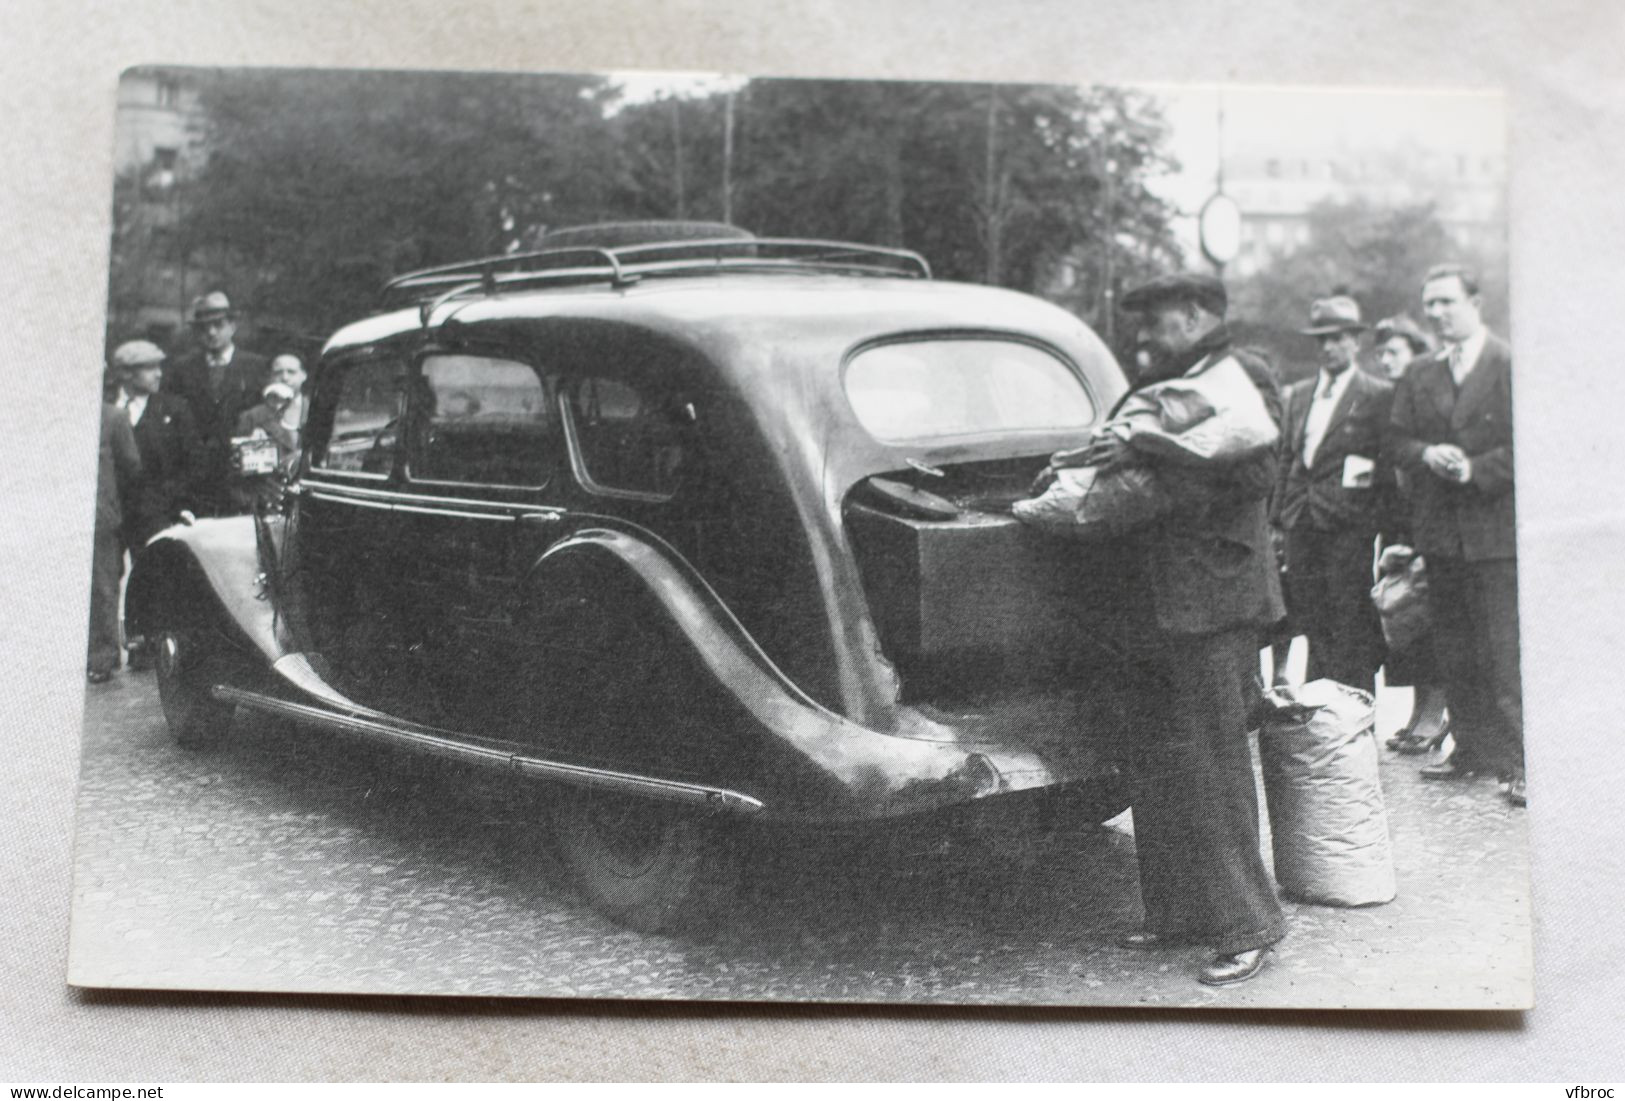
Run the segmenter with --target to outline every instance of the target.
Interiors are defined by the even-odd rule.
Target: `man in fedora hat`
[[[1393,407],[1388,444],[1394,463],[1407,474],[1411,488],[1411,537],[1427,564],[1437,673],[1444,683],[1456,749],[1448,760],[1422,769],[1424,779],[1455,780],[1482,773],[1497,774],[1514,806],[1525,802],[1517,591],[1510,347],[1484,326],[1478,282],[1470,268],[1441,264],[1423,278],[1423,309],[1441,342],[1440,351],[1414,362],[1400,383]]]
[[[1387,472],[1380,455],[1393,401],[1394,386],[1362,371],[1358,363],[1364,326],[1357,302],[1341,295],[1314,301],[1304,333],[1318,340],[1321,367],[1315,376],[1289,387],[1271,521],[1284,533],[1285,561],[1294,622],[1308,638],[1308,679],[1328,678],[1372,693],[1385,652],[1380,621],[1370,597],[1375,538],[1385,522]]]
[[[234,343],[237,315],[225,293],[216,289],[193,300],[189,322],[199,346],[175,359],[166,373],[167,390],[188,402],[204,442],[202,496],[201,506],[210,512],[230,512],[230,439],[240,414],[257,403],[268,378],[265,358],[238,349]]]
[[[1267,447],[1253,455],[1222,462],[1162,467],[1158,474],[1177,503],[1175,514],[1131,532],[1119,545],[1129,622],[1126,634],[1140,721],[1134,757],[1136,850],[1146,925],[1119,941],[1125,947],[1150,950],[1199,943],[1215,954],[1197,975],[1204,984],[1225,985],[1248,980],[1262,970],[1269,948],[1285,934],[1285,920],[1260,852],[1259,812],[1248,739],[1262,633],[1282,617],[1283,606],[1266,524],[1266,500],[1274,481],[1274,455]],[[1136,382],[1142,385],[1183,376],[1193,378],[1233,360],[1242,367],[1278,420],[1279,398],[1272,370],[1261,357],[1232,347],[1224,321],[1228,301],[1222,284],[1210,275],[1180,274],[1158,278],[1124,295],[1123,309],[1139,314],[1138,343],[1145,360]]]

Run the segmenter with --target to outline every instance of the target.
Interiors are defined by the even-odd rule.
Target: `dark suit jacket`
[[[200,349],[193,349],[166,365],[163,384],[165,393],[184,399],[190,406],[202,442],[198,505],[201,512],[233,512],[229,490],[231,478],[229,462],[230,440],[239,417],[248,409],[260,403],[269,365],[264,358],[236,349],[222,379],[218,394],[213,387],[205,353]]]
[[[1267,499],[1275,478],[1275,455],[1267,450],[1252,458],[1200,467],[1162,466],[1163,484],[1178,503],[1174,514],[1133,534],[1123,549],[1146,591],[1158,630],[1168,634],[1203,635],[1246,626],[1265,628],[1285,615],[1278,574],[1268,534]],[[1273,413],[1281,407],[1268,374],[1244,353],[1236,354]],[[1227,344],[1211,349],[1208,368],[1232,353]]]
[[[1474,561],[1516,558],[1510,348],[1503,340],[1489,333],[1480,359],[1457,390],[1444,350],[1412,363],[1398,385],[1392,409],[1387,450],[1391,461],[1406,473],[1411,490],[1411,537],[1421,554],[1462,558]],[[1465,452],[1472,463],[1470,481],[1464,485],[1447,481],[1428,470],[1420,456],[1429,445],[1453,443]]]
[[[1359,532],[1365,539],[1388,526],[1382,507],[1392,498],[1380,489],[1391,480],[1382,450],[1394,398],[1394,385],[1351,367],[1355,371],[1333,411],[1310,469],[1303,464],[1307,420],[1321,373],[1288,387],[1285,404],[1284,427],[1279,452],[1278,480],[1272,506],[1272,522],[1284,529]],[[1344,464],[1350,455],[1364,457],[1376,465],[1370,488],[1344,488],[1343,481]]]
[[[239,417],[248,409],[260,403],[269,364],[264,358],[238,349],[234,351],[232,361],[225,369],[218,395],[212,385],[206,355],[201,349],[194,349],[166,364],[163,385],[165,394],[185,399],[190,405],[199,431],[210,440],[228,441]]]
[[[174,522],[182,508],[197,511],[201,443],[189,403],[181,399],[161,392],[150,396],[140,422],[134,426],[134,437],[140,455],[142,476],[134,511],[126,510],[127,527],[134,542],[140,543],[158,530]]]

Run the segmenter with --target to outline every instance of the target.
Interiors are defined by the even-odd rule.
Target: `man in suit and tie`
[[[1274,481],[1275,455],[1267,446],[1252,455],[1202,464],[1159,467],[1162,485],[1177,501],[1176,512],[1125,537],[1118,558],[1128,574],[1124,584],[1141,728],[1136,739],[1134,817],[1145,928],[1122,938],[1123,946],[1146,950],[1201,943],[1215,954],[1197,975],[1204,984],[1225,985],[1248,980],[1263,968],[1269,948],[1286,934],[1286,922],[1260,851],[1259,813],[1248,736],[1258,671],[1260,637],[1284,612],[1267,528],[1266,501]],[[1232,347],[1224,321],[1228,301],[1222,283],[1208,275],[1181,274],[1158,278],[1124,296],[1123,309],[1141,314],[1138,342],[1147,359],[1138,384],[1199,376],[1232,360],[1247,373],[1275,420],[1281,408],[1272,370],[1262,358]]]
[[[238,317],[225,293],[215,290],[196,299],[192,305],[190,322],[200,346],[176,358],[167,369],[165,386],[169,394],[187,401],[203,443],[199,506],[209,513],[228,513],[236,510],[231,493],[230,441],[239,417],[259,402],[263,388],[269,380],[265,358],[238,349],[234,343]]]
[[[1436,670],[1445,687],[1456,749],[1446,761],[1421,769],[1425,779],[1457,780],[1481,773],[1497,775],[1513,805],[1525,805],[1523,742],[1518,625],[1510,347],[1483,325],[1477,276],[1459,264],[1431,268],[1423,283],[1423,310],[1442,343],[1437,353],[1414,362],[1399,383],[1392,410],[1388,449],[1393,462],[1411,478],[1412,539],[1426,562],[1434,627]]]
[[[1284,535],[1287,581],[1294,620],[1308,639],[1308,679],[1328,678],[1372,693],[1385,651],[1380,622],[1370,597],[1375,538],[1384,523],[1379,506],[1391,496],[1378,490],[1385,472],[1378,470],[1395,388],[1359,369],[1360,333],[1365,329],[1357,302],[1345,295],[1314,301],[1306,334],[1316,338],[1320,346],[1320,371],[1289,388],[1271,520]]]

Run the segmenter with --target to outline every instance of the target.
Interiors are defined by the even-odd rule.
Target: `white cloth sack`
[[[1284,894],[1296,900],[1336,906],[1360,906],[1390,902],[1397,893],[1386,812],[1378,774],[1380,753],[1374,731],[1374,701],[1369,694],[1324,678],[1293,689],[1274,689],[1268,694],[1269,712],[1260,731],[1260,751],[1273,846],[1276,879]]]

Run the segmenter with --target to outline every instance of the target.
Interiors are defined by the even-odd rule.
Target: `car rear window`
[[[1094,405],[1075,372],[1053,354],[1029,343],[990,339],[938,339],[887,343],[862,350],[848,363],[844,383],[848,399],[862,426],[875,438],[888,442],[921,442],[953,437],[1064,430],[1086,427],[1096,418]]]

